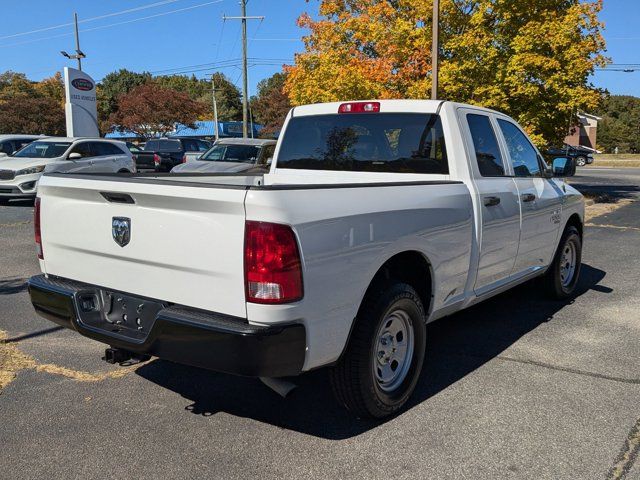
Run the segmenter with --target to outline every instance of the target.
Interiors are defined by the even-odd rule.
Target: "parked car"
[[[189,161],[198,157],[210,148],[210,143],[199,139],[176,137],[169,138],[151,139],[147,141],[142,152],[135,153],[133,157],[136,163],[138,169],[152,169],[158,172],[169,172],[174,166]]]
[[[143,151],[144,147],[144,145],[137,144],[130,142],[125,142],[127,147],[132,154],[138,153]]]
[[[176,166],[170,172],[175,173],[204,173],[227,172],[267,172],[274,153],[276,140],[256,139],[229,138],[219,140],[207,151],[196,159]]]
[[[0,160],[4,157],[11,156],[15,152],[21,149],[21,148],[35,140],[43,138],[43,135],[0,135]]]
[[[594,159],[593,155],[594,151],[589,148],[566,145],[560,148],[549,148],[547,151],[547,156],[552,158],[559,157],[568,157],[576,160],[576,166],[583,166],[593,163]]]
[[[36,190],[38,182],[44,172],[71,173],[135,173],[135,165],[129,151],[123,142],[102,139],[82,138],[50,137],[39,137],[39,139],[27,145],[10,157],[0,161],[0,201],[6,201],[13,198],[31,198],[36,196]]]
[[[117,362],[146,354],[223,372],[263,378],[266,384],[284,386],[282,378],[327,366],[338,401],[358,416],[386,417],[400,410],[415,388],[426,354],[426,323],[451,314],[536,277],[555,299],[573,295],[580,275],[584,210],[583,196],[560,178],[576,168],[569,158],[555,158],[553,172],[546,168],[541,155],[515,121],[499,112],[445,101],[384,100],[298,106],[288,115],[268,175],[213,174],[186,181],[183,176],[125,178],[46,174],[41,181],[35,210],[36,242],[43,274],[29,279],[29,292],[36,311],[55,322],[111,346],[105,358]]]

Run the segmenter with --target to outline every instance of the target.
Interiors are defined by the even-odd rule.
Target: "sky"
[[[223,16],[240,16],[239,0],[21,0],[2,0],[2,27],[0,31],[0,71],[9,70],[25,73],[30,79],[39,80],[76,63],[61,56],[60,50],[71,52],[75,49],[72,23],[74,11],[79,15],[81,50],[88,56],[83,62],[83,69],[98,81],[111,71],[123,68],[135,71],[149,71],[156,74],[185,73],[203,77],[217,70],[226,74],[237,86],[241,88],[241,21],[233,19],[224,20]],[[265,17],[248,21],[249,90],[254,95],[257,82],[280,70],[285,63],[293,63],[294,53],[304,50],[301,38],[306,32],[296,25],[296,20],[303,11],[317,16],[318,0],[248,0],[247,15]],[[640,34],[637,27],[640,22],[640,0],[605,0],[601,18],[606,24],[607,55],[614,64],[640,64]],[[598,71],[591,80],[595,86],[608,89],[612,94],[627,94],[640,96],[640,69],[632,74],[616,71]]]

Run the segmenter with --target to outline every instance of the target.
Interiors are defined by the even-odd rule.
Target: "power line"
[[[85,19],[78,22],[79,23],[85,23],[111,17],[143,10],[177,2],[183,0],[164,0],[158,2],[115,12]],[[34,34],[74,25],[73,22],[53,26],[45,27],[34,30],[7,35],[0,36],[0,40]]]
[[[79,31],[82,33],[94,31],[112,27],[136,22],[155,18],[181,12],[223,2],[225,0],[215,0],[182,8],[147,16],[114,23],[86,29]],[[28,44],[51,39],[69,36],[73,35],[73,33],[65,33],[48,37],[44,37],[32,40],[10,44],[0,45],[0,48],[3,48]]]

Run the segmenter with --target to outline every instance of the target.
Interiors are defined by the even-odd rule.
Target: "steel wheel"
[[[575,274],[577,262],[577,255],[576,248],[573,242],[570,241],[565,244],[561,255],[560,272],[560,279],[563,287],[568,287],[571,283]]]
[[[415,343],[412,322],[408,313],[403,310],[393,310],[383,321],[376,335],[375,352],[372,363],[375,378],[380,389],[385,392],[392,392],[398,388],[405,379],[411,365]]]

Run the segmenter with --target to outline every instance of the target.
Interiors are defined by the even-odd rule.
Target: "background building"
[[[577,118],[579,123],[574,127],[572,129],[570,133],[565,139],[565,144],[577,147],[579,146],[594,150],[596,149],[596,143],[598,123],[602,118],[597,116],[581,112],[578,112]]]

